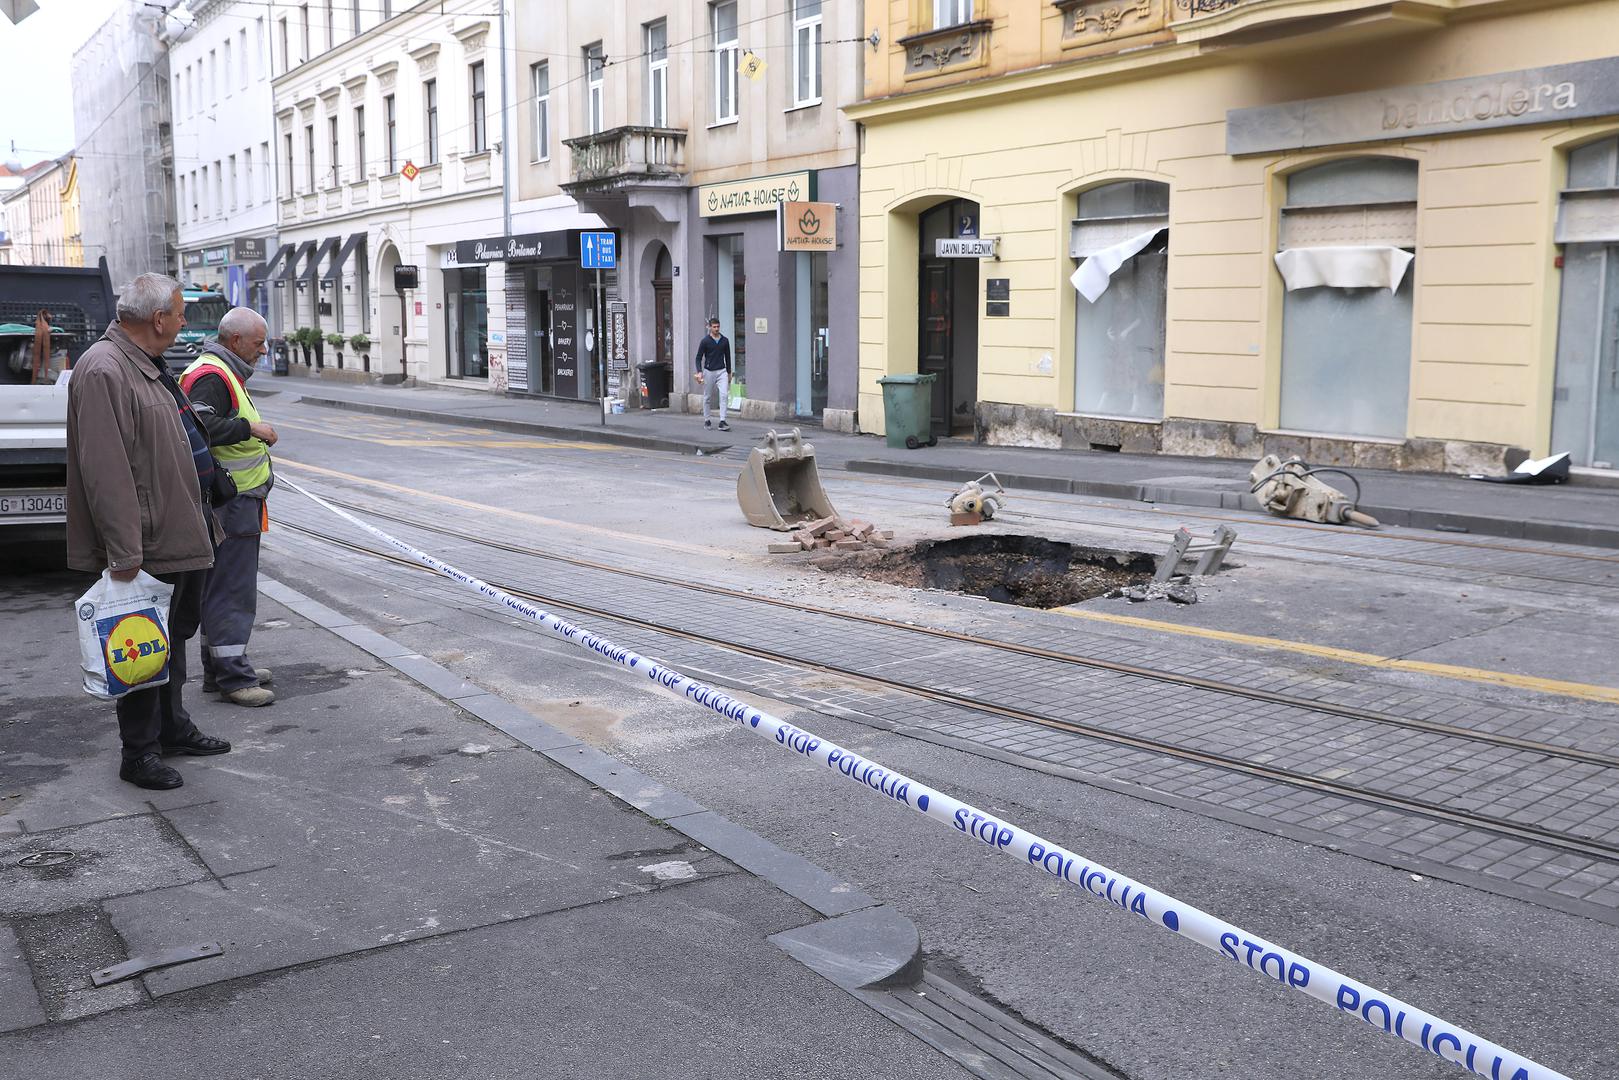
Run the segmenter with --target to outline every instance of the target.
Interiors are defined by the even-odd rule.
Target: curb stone
[[[816,911],[822,919],[768,939],[803,965],[848,991],[890,985],[921,972],[922,954],[918,931],[909,918],[806,859],[783,848],[611,756],[538,719],[517,706],[465,680],[445,668],[274,579],[261,575],[258,591],[358,647],[405,677],[632,807],[698,843]]]

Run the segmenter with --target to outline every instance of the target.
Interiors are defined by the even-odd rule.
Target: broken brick
[[[846,551],[851,551],[862,550],[865,546],[861,541],[851,538],[846,538],[834,542],[832,546],[835,550]]]
[[[771,554],[781,554],[796,553],[802,551],[803,547],[798,543],[775,542],[768,544],[767,551]]]

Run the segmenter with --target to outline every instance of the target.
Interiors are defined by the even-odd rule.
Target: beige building
[[[0,213],[4,213],[0,230],[7,242],[0,245],[0,260],[16,265],[57,266],[83,266],[83,246],[79,226],[77,160],[70,154],[57,159],[40,163],[21,173],[15,186],[0,195]]]
[[[997,0],[895,0],[871,7],[885,43],[866,69],[866,100],[848,112],[863,125],[860,426],[884,430],[878,378],[892,372],[937,371],[935,428],[974,432],[991,443],[1249,456],[1271,450],[1329,462],[1439,470],[1499,469],[1509,457],[1568,450],[1580,466],[1619,467],[1619,48],[1619,3],[1494,0],[1400,4],[1298,0],[1145,0],[1130,6],[1071,0],[1037,4]]]
[[[549,204],[558,215],[587,215],[616,236],[617,268],[601,278],[580,270],[577,244],[565,233],[505,266],[510,389],[551,396],[591,398],[602,392],[635,400],[636,365],[660,361],[673,364],[677,407],[692,384],[693,354],[707,316],[718,316],[735,352],[748,416],[821,418],[830,426],[853,429],[857,377],[858,187],[856,126],[840,110],[860,97],[864,30],[858,0],[611,0],[590,4],[517,5],[515,23],[517,55],[526,58],[514,118],[516,194],[522,205]],[[784,201],[821,202],[837,240],[816,251],[780,251],[776,207]],[[617,310],[627,333],[622,339],[609,321]],[[578,321],[577,341],[561,324]]]

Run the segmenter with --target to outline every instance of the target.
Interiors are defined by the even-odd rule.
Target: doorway
[[[795,410],[798,416],[816,418],[824,415],[828,394],[829,312],[828,255],[817,252],[799,252],[795,260],[796,350]]]
[[[940,437],[973,430],[976,399],[978,330],[979,265],[977,258],[942,257],[938,254],[939,240],[978,236],[979,205],[966,200],[950,200],[920,215],[918,372],[937,376],[933,386],[932,433]]]
[[[525,290],[525,308],[527,319],[529,379],[532,392],[549,396],[555,394],[555,368],[553,358],[553,339],[551,314],[552,294],[552,270],[548,267],[529,267],[526,273]]]
[[[401,264],[397,248],[387,242],[379,255],[377,278],[378,288],[377,300],[378,312],[376,366],[386,374],[392,374],[395,370],[404,374],[404,339],[407,322],[405,297],[403,291],[394,291],[395,270]]]
[[[654,361],[674,365],[674,310],[672,290],[672,260],[667,249],[660,244],[654,264],[653,278],[651,282],[654,302],[653,309],[654,322],[653,333],[655,344]]]
[[[1569,452],[1573,464],[1606,469],[1619,469],[1619,135],[1576,148],[1569,153],[1567,183],[1562,194],[1555,241],[1564,247],[1550,452]]]

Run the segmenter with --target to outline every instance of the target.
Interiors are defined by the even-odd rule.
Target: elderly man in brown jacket
[[[215,479],[204,436],[161,356],[184,326],[182,289],[176,280],[160,274],[142,274],[124,290],[117,304],[117,319],[75,364],[69,384],[68,427],[68,562],[71,567],[131,581],[140,569],[174,587],[170,610],[170,679],[165,686],[130,692],[116,703],[123,748],[119,777],[142,788],[167,789],[182,785],[182,776],[161,761],[161,754],[211,755],[229,752],[230,743],[200,733],[182,704],[187,642],[197,629],[204,578],[213,560],[208,503]]]

